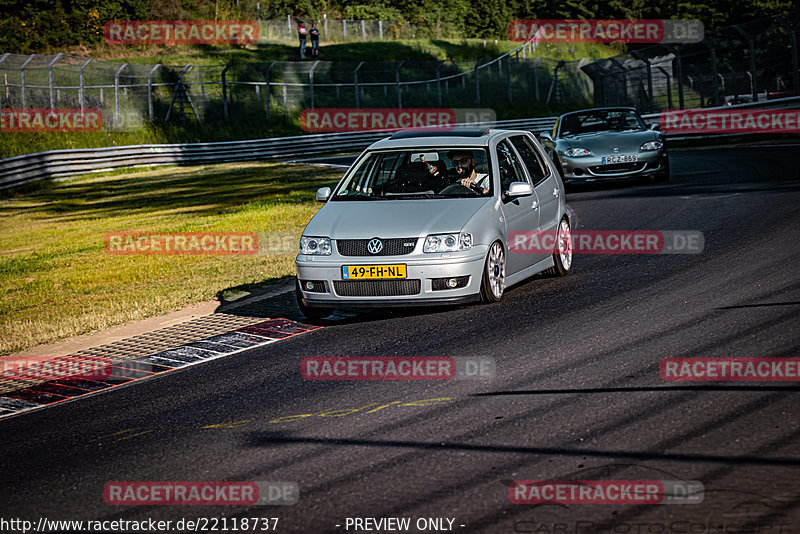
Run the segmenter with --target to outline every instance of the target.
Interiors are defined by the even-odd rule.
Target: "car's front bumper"
[[[330,256],[298,255],[295,261],[303,303],[310,307],[379,307],[442,304],[454,304],[476,300],[479,296],[484,264],[488,246],[476,244],[470,251],[445,254],[413,254],[397,256],[367,257],[345,257],[335,253]],[[405,264],[407,273],[403,282],[381,280],[364,282],[342,279],[342,265],[383,265],[387,264]],[[453,289],[433,289],[434,279],[446,279],[466,277],[465,286]],[[322,291],[309,291],[304,285],[308,282],[324,282]],[[411,294],[396,294],[399,286],[405,291],[411,290]],[[418,291],[413,290],[418,284]]]
[[[564,155],[559,155],[563,173],[564,180],[572,182],[585,182],[626,179],[655,174],[663,170],[666,165],[666,152],[662,150],[647,152],[641,152],[637,154],[637,162],[622,164],[602,164],[602,156],[593,156],[574,158],[570,158]]]

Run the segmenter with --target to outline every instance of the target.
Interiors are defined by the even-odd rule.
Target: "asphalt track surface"
[[[365,313],[307,334],[90,397],[0,421],[0,513],[3,518],[111,520],[258,517],[279,517],[278,532],[345,532],[348,517],[451,518],[456,532],[536,532],[541,533],[800,532],[800,389],[796,382],[665,382],[659,375],[659,360],[673,356],[800,356],[800,168],[796,146],[698,150],[673,153],[673,181],[666,185],[621,184],[585,187],[568,195],[568,206],[578,217],[578,229],[700,230],[705,235],[705,251],[698,255],[576,255],[572,274],[563,278],[537,277],[509,289],[499,304]],[[316,356],[437,356],[494,357],[497,377],[473,381],[407,381],[359,382],[303,381],[299,369],[301,357]],[[300,501],[293,506],[111,506],[104,503],[103,488],[107,481],[203,481],[297,481]],[[507,493],[510,480],[601,480],[699,480],[705,489],[702,504],[512,504]],[[425,399],[450,399],[412,404]]]

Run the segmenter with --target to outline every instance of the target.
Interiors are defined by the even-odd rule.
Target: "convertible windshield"
[[[566,115],[561,119],[560,136],[566,136],[609,131],[642,130],[646,129],[642,120],[635,112],[628,110],[594,110]]]
[[[462,148],[420,148],[404,150],[376,151],[365,154],[351,169],[332,197],[333,201],[360,200],[389,200],[424,199],[491,196],[493,192],[491,174],[489,169],[486,149]]]

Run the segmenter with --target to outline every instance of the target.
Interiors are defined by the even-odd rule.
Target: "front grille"
[[[371,239],[346,239],[336,240],[337,249],[340,255],[345,256],[380,256],[403,255],[413,252],[416,246],[418,239],[416,236],[409,238],[401,238],[381,239],[384,248],[377,254],[372,254],[368,252],[367,245]]]
[[[589,166],[589,172],[595,175],[599,175],[618,174],[636,172],[643,170],[646,165],[644,162],[632,162],[628,163],[624,163],[593,166]]]
[[[335,292],[341,296],[389,296],[410,295],[419,294],[421,287],[421,281],[418,279],[408,279],[404,280],[371,280],[349,281],[333,281]]]

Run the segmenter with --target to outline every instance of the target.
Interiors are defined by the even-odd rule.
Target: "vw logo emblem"
[[[380,253],[383,249],[383,244],[381,240],[377,238],[373,238],[368,242],[367,247],[368,252],[372,254],[376,254]]]
[[[621,150],[617,147],[614,147],[613,150],[614,153],[617,153]]]

